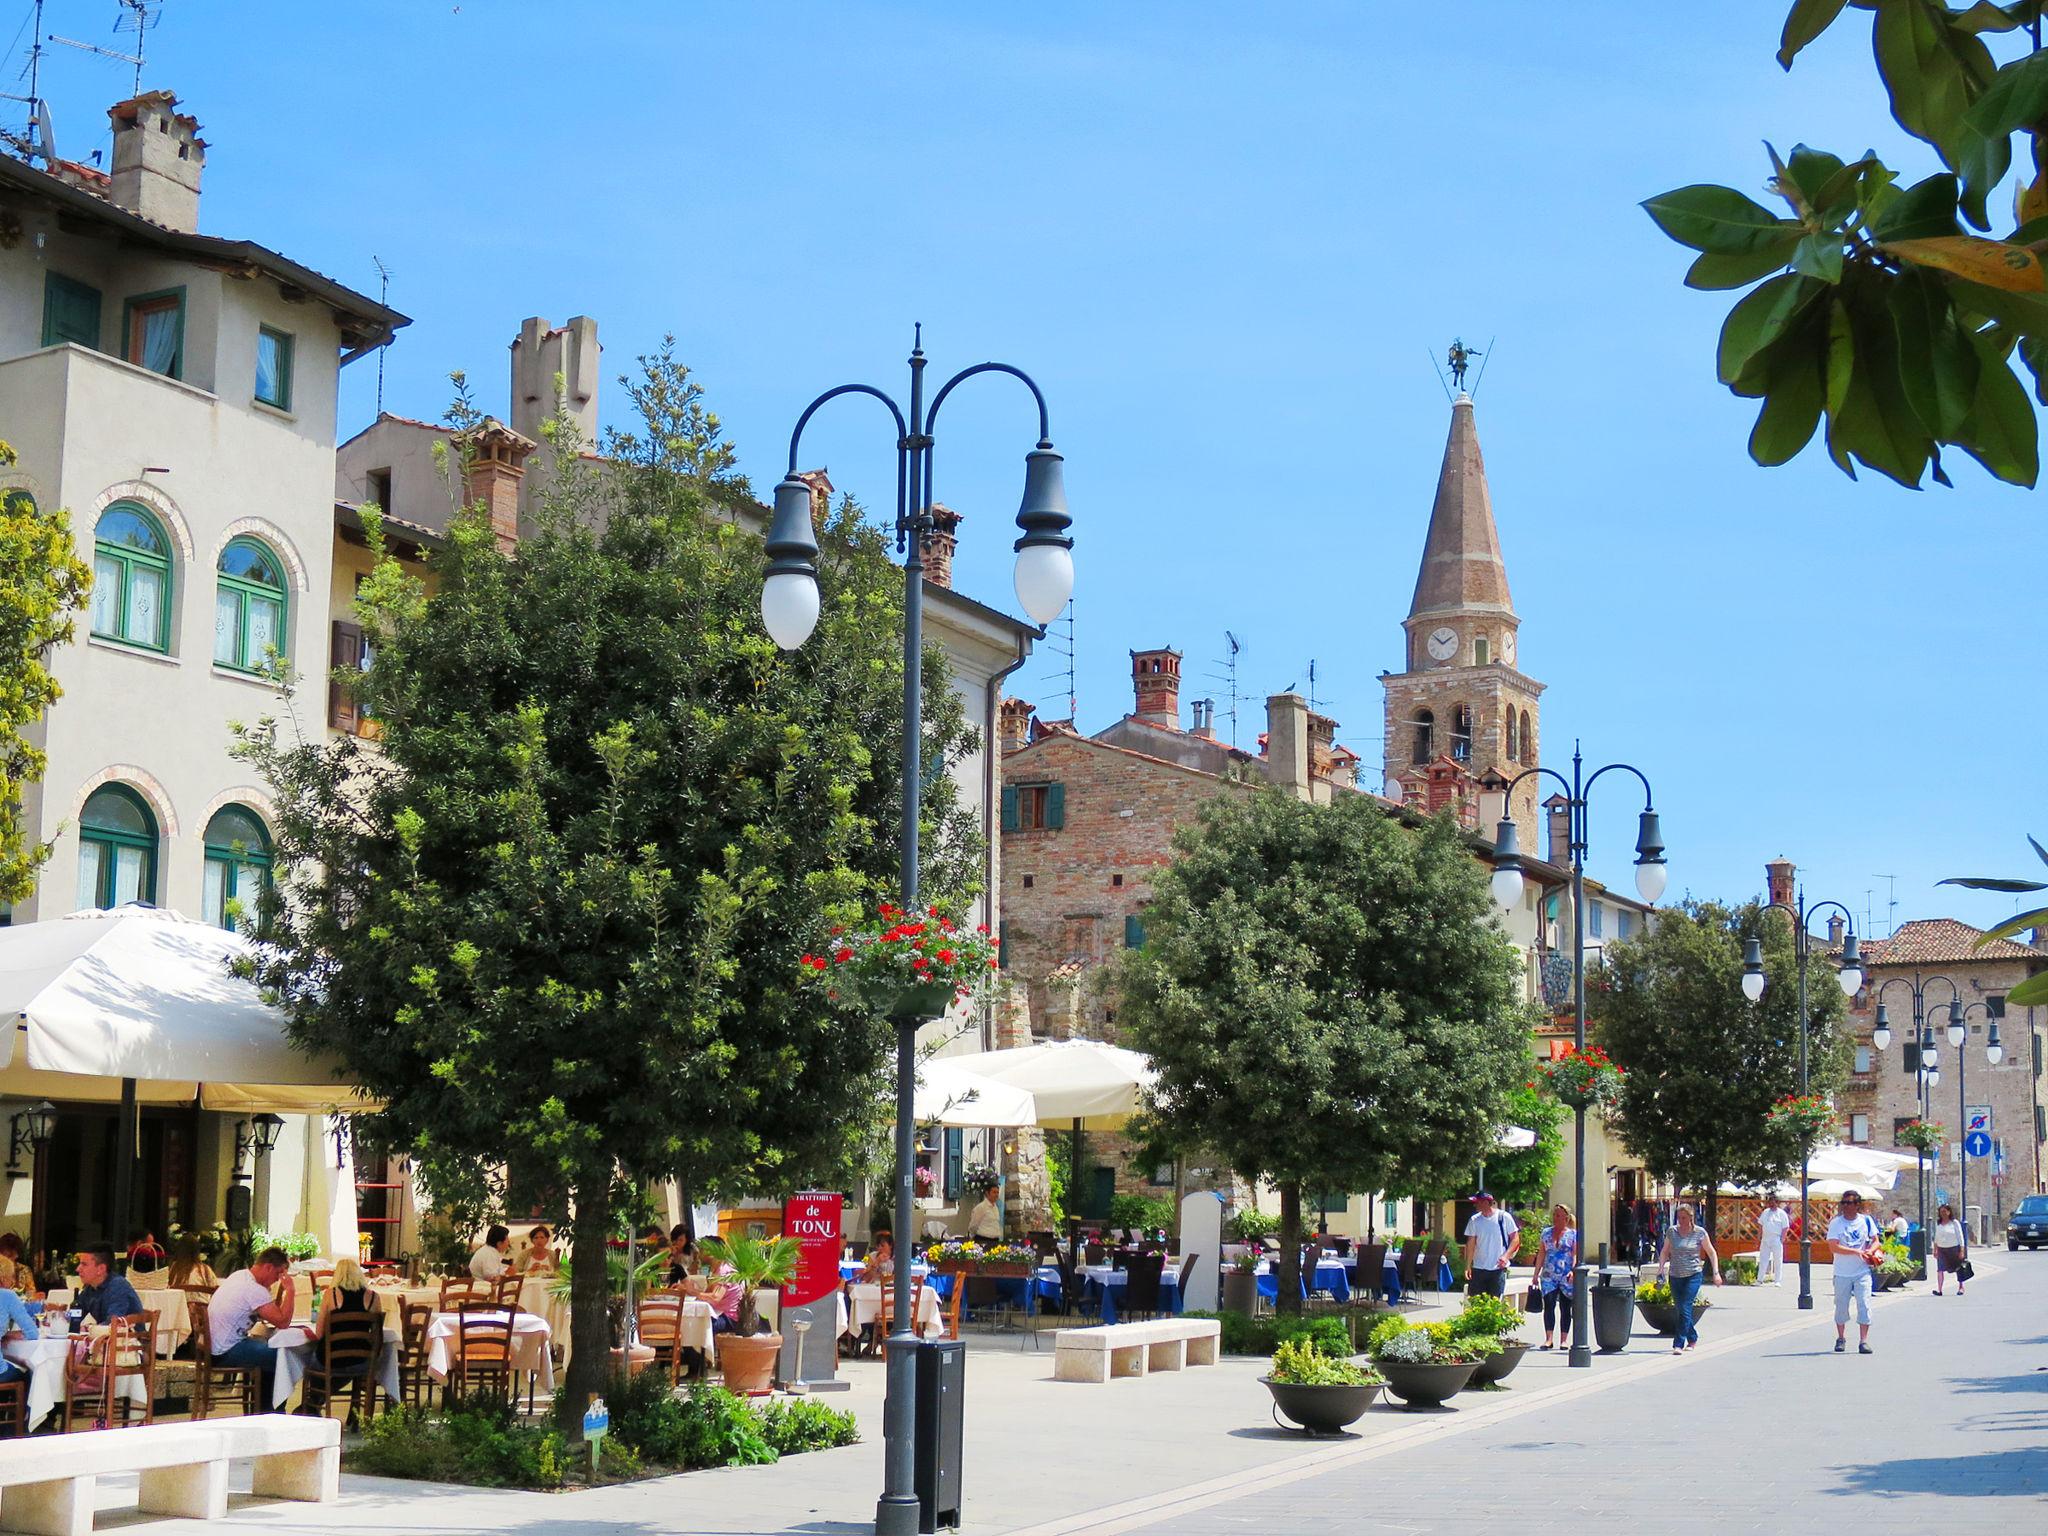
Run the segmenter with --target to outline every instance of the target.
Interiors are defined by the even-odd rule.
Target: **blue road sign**
[[[1964,1150],[1969,1157],[1981,1159],[1990,1155],[1992,1148],[1991,1136],[1981,1130],[1972,1130],[1964,1139]]]

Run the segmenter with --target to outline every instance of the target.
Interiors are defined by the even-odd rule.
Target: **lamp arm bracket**
[[[952,390],[967,379],[981,373],[996,372],[1007,374],[1019,380],[1030,390],[1037,407],[1039,419],[1039,448],[1050,448],[1048,407],[1039,386],[1023,371],[1011,365],[989,361],[968,367],[955,374],[938,390],[925,414],[921,435],[925,441],[920,446],[929,446],[935,431],[936,419],[939,409]]]
[[[899,450],[907,448],[910,435],[903,412],[889,395],[876,387],[860,384],[846,384],[826,391],[811,402],[801,414],[791,434],[787,474],[796,475],[801,437],[806,426],[814,414],[829,401],[845,394],[864,394],[881,401],[889,410],[896,424]]]
[[[1607,765],[1594,771],[1585,781],[1581,797],[1582,803],[1589,798],[1593,786],[1604,774],[1615,771],[1623,771],[1634,775],[1641,784],[1645,794],[1646,810],[1654,810],[1654,796],[1648,779],[1640,770],[1627,763],[1618,762]]]
[[[1556,770],[1540,766],[1523,770],[1508,782],[1504,795],[1510,802],[1514,792],[1525,779],[1546,776],[1555,779],[1569,799],[1574,799],[1572,783]]]

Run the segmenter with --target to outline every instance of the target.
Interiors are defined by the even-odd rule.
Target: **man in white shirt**
[[[295,1307],[295,1289],[289,1274],[289,1259],[283,1248],[272,1246],[256,1254],[249,1268],[237,1271],[222,1280],[208,1304],[208,1333],[213,1362],[221,1367],[250,1369],[257,1373],[260,1382],[259,1403],[263,1411],[277,1411],[271,1402],[278,1355],[264,1338],[250,1336],[253,1326],[260,1321],[277,1328],[291,1325]]]
[[[976,1204],[969,1218],[968,1232],[971,1237],[984,1241],[1000,1241],[1004,1234],[1003,1217],[999,1202],[999,1188],[991,1185],[984,1193],[983,1199]]]
[[[1468,1295],[1487,1294],[1498,1297],[1504,1295],[1508,1269],[1518,1236],[1518,1228],[1512,1217],[1496,1208],[1494,1198],[1489,1192],[1479,1191],[1472,1197],[1476,1208],[1463,1233]]]
[[[484,1243],[473,1254],[469,1266],[471,1275],[477,1279],[495,1282],[508,1271],[510,1240],[509,1228],[501,1224],[494,1224],[487,1231]]]
[[[1790,1216],[1775,1193],[1768,1195],[1758,1217],[1759,1237],[1757,1283],[1783,1284],[1784,1239],[1790,1224]]]
[[[1873,1268],[1879,1252],[1880,1234],[1876,1220],[1863,1211],[1860,1193],[1850,1189],[1841,1196],[1838,1213],[1829,1224],[1826,1237],[1832,1254],[1835,1298],[1836,1353],[1846,1352],[1846,1324],[1854,1301],[1859,1327],[1858,1354],[1873,1354],[1869,1341]]]

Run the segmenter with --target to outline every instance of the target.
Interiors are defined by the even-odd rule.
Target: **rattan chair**
[[[1119,1320],[1134,1319],[1141,1314],[1147,1318],[1156,1317],[1162,1305],[1162,1280],[1165,1256],[1159,1253],[1133,1255],[1125,1268],[1126,1282],[1117,1293],[1117,1315]]]

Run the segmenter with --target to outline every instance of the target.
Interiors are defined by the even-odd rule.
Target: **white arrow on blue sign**
[[[1972,1130],[1964,1139],[1964,1150],[1969,1157],[1981,1159],[1990,1155],[1992,1148],[1992,1142],[1990,1136],[1982,1130]]]

